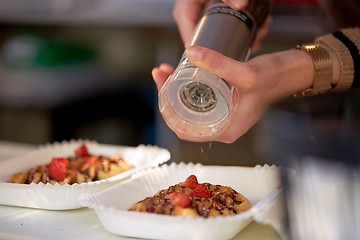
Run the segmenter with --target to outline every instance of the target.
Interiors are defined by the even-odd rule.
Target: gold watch
[[[295,49],[304,51],[310,55],[313,61],[314,73],[313,86],[303,91],[294,94],[295,97],[314,95],[326,92],[332,88],[331,84],[332,78],[332,64],[330,56],[327,51],[317,44],[305,44],[303,45],[299,45],[295,46]]]

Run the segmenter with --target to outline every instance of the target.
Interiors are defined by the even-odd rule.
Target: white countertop
[[[13,239],[33,240],[48,239],[104,239],[110,240],[121,239],[134,239],[114,235],[104,229],[95,212],[91,209],[84,208],[75,210],[61,211],[51,211],[16,207],[4,206],[0,206],[0,239],[12,240]],[[280,236],[272,227],[263,225],[255,222],[252,222],[235,237],[236,240],[260,239],[275,240],[281,240]],[[0,141],[0,161],[23,154],[36,148],[36,146],[25,144]]]

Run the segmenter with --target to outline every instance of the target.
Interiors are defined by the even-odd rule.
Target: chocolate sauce
[[[102,171],[106,173],[109,173],[111,169],[111,165],[124,166],[124,171],[127,170],[127,164],[122,158],[118,157],[114,157],[110,158],[105,156],[99,156],[99,161],[91,165],[85,163],[92,156],[90,155],[85,157],[75,157],[71,156],[67,158],[69,164],[67,170],[67,175],[65,179],[61,184],[66,183],[70,185],[76,183],[87,182],[99,180],[99,172]],[[37,183],[41,182],[45,184],[49,182],[53,184],[57,182],[49,177],[48,170],[48,164],[44,164],[27,170],[23,172],[15,174],[7,181],[13,183],[29,184],[33,183]],[[112,171],[111,175],[112,174],[116,174],[116,171]],[[119,172],[121,169],[119,167]]]
[[[210,198],[206,198],[192,195],[190,196],[191,202],[189,208],[194,210],[198,215],[205,218],[216,215],[232,215],[240,212],[236,210],[236,206],[240,205],[243,202],[236,199],[241,195],[233,189],[229,187],[218,185],[213,185],[209,183],[205,183],[210,192],[211,196]],[[192,189],[187,187],[183,187],[178,184],[171,186],[167,189],[161,190],[156,194],[152,197],[148,197],[143,200],[138,202],[136,206],[132,206],[129,210],[134,211],[140,211],[135,208],[140,207],[140,209],[144,209],[140,206],[144,205],[145,209],[144,211],[153,213],[162,214],[173,215],[175,214],[174,210],[175,206],[170,203],[169,199],[166,198],[167,195],[176,192],[189,194]]]

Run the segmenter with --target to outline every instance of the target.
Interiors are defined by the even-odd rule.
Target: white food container
[[[73,140],[73,141],[49,144],[40,147],[36,150],[24,155],[10,159],[4,160],[0,162],[0,204],[5,205],[54,210],[63,210],[81,208],[77,201],[78,197],[86,193],[95,193],[105,189],[129,177],[138,171],[146,168],[158,166],[170,159],[170,154],[168,150],[154,146],[150,146],[140,145],[136,147],[121,146],[101,144],[94,141]],[[109,156],[117,155],[123,158],[132,169],[107,179],[93,182],[69,185],[69,184],[62,185],[58,184],[53,185],[40,183],[24,184],[6,183],[12,174],[26,170],[39,165],[49,163],[53,157],[63,157],[74,156],[74,150],[79,147],[83,142],[86,145],[90,154]]]
[[[145,170],[133,175],[131,178],[110,188],[96,194],[85,194],[79,198],[79,203],[84,206],[94,209],[105,229],[115,234],[130,237],[157,239],[216,239],[216,240],[232,238],[253,220],[255,215],[262,212],[274,199],[278,197],[281,191],[280,184],[279,167],[274,166],[238,167],[204,166],[200,164],[186,164],[182,163],[178,164],[173,164]],[[212,184],[218,184],[232,187],[234,189],[250,200],[253,206],[250,210],[233,216],[210,218],[198,218],[162,215],[158,214],[128,211],[131,205],[149,196],[153,196],[158,190],[164,189],[183,181],[191,174],[196,175],[199,183],[208,182]]]

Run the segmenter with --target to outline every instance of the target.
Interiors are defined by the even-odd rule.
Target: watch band
[[[294,94],[295,97],[314,95],[326,92],[332,89],[331,83],[332,79],[332,64],[331,59],[327,51],[321,47],[317,44],[305,44],[303,45],[296,45],[295,49],[303,51],[309,54],[313,60],[314,72],[313,86],[303,91]]]

